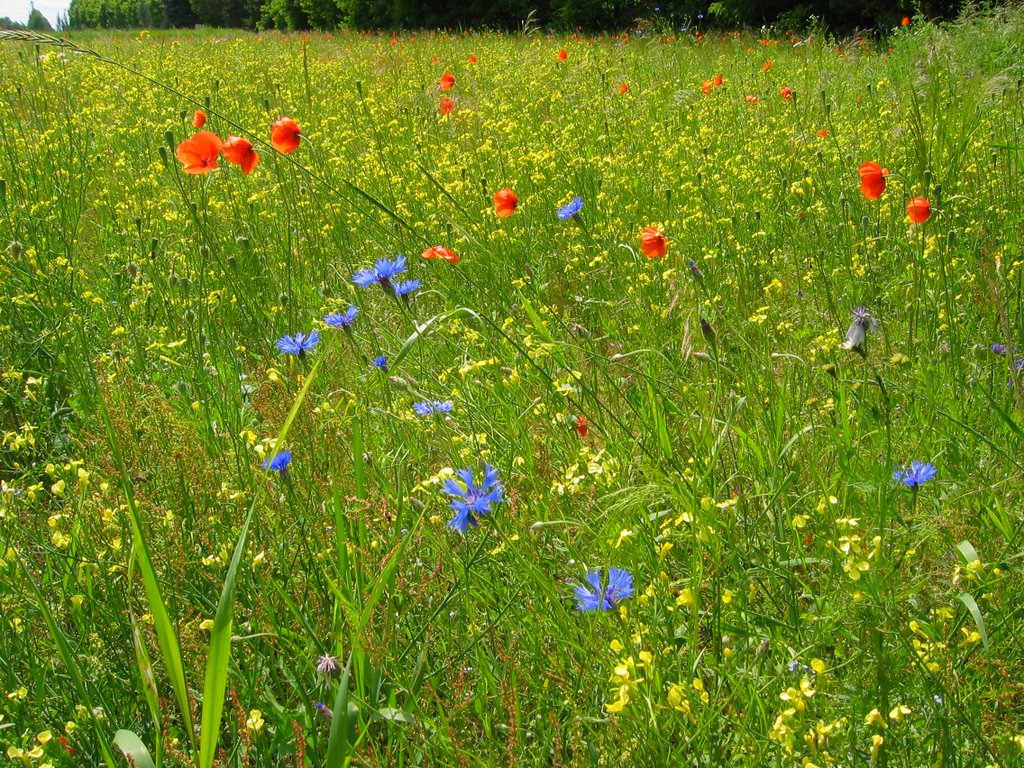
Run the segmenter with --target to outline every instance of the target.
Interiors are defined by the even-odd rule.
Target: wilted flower
[[[874,332],[877,327],[876,321],[865,307],[858,307],[853,310],[852,317],[852,322],[843,345],[844,349],[855,351],[863,355],[864,351],[863,347],[868,331]]]
[[[338,658],[329,654],[324,654],[317,659],[316,668],[317,673],[327,678],[331,678],[335,676],[341,668]]]
[[[498,477],[497,469],[485,463],[484,477],[480,485],[476,486],[472,469],[459,469],[457,475],[461,483],[449,478],[443,483],[442,491],[453,498],[448,507],[457,513],[447,524],[463,535],[470,525],[478,526],[478,518],[490,513],[492,504],[504,501],[502,485]]]
[[[898,470],[893,473],[893,479],[897,482],[901,482],[909,488],[914,489],[936,477],[937,473],[937,468],[929,463],[924,463],[913,460],[909,469]]]
[[[611,566],[608,571],[606,584],[602,584],[601,571],[592,571],[586,574],[586,583],[578,585],[574,590],[577,601],[577,609],[581,611],[605,611],[610,610],[618,603],[633,596],[633,575],[627,570]]]

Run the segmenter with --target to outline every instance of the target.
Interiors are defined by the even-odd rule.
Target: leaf
[[[113,744],[118,747],[128,760],[129,764],[135,768],[155,768],[153,760],[147,748],[136,734],[132,731],[121,729],[114,734]]]
[[[413,724],[417,722],[417,718],[412,714],[403,710],[395,708],[381,708],[375,713],[377,717],[387,721],[408,724]]]
[[[978,632],[981,636],[983,644],[986,650],[990,650],[989,642],[984,620],[979,608],[973,596],[965,592],[962,592],[956,596],[965,606],[971,614]]]
[[[968,541],[964,540],[956,545],[956,547],[968,564],[974,562],[980,562],[980,558],[972,544]]]

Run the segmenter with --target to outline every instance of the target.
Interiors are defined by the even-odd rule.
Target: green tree
[[[52,26],[39,10],[32,7],[27,22],[27,29],[35,31],[46,32],[53,32]]]

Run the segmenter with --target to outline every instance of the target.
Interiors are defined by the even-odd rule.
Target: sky
[[[32,4],[29,0],[0,0],[0,17],[8,17],[16,22],[23,23],[27,21]],[[70,0],[34,0],[34,5],[47,19],[55,28],[58,15],[66,12],[70,4]]]

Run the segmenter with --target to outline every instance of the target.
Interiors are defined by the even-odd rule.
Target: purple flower
[[[394,287],[394,293],[396,297],[405,297],[409,295],[420,288],[422,282],[418,279],[412,279],[396,283]]]
[[[478,518],[490,513],[492,504],[504,501],[502,485],[498,477],[498,470],[485,463],[484,475],[480,485],[475,484],[473,469],[460,469],[457,473],[460,482],[450,479],[445,480],[441,490],[453,498],[448,507],[456,512],[455,516],[448,522],[449,526],[464,535],[470,525],[479,526]]]
[[[277,471],[284,474],[291,462],[292,458],[291,451],[287,450],[276,453],[272,458],[266,459],[261,466],[270,471]]]
[[[421,401],[413,403],[412,408],[419,416],[429,416],[434,413],[449,414],[454,406],[452,401],[435,401]]]
[[[999,343],[995,343],[991,345],[990,350],[993,353],[1000,356],[1005,356],[1007,351],[1007,345]]]
[[[351,305],[342,313],[333,313],[323,318],[323,322],[328,326],[341,329],[348,329],[354,322],[359,312],[358,307]]]
[[[566,205],[557,210],[557,215],[560,220],[565,221],[575,217],[581,212],[584,204],[582,198],[578,196],[576,196]]]
[[[377,261],[373,267],[358,270],[353,276],[353,282],[357,285],[365,288],[379,283],[386,291],[393,292],[394,288],[390,280],[406,270],[406,260],[403,255],[399,255],[393,260],[384,258]]]
[[[318,332],[313,331],[307,335],[299,333],[292,336],[284,336],[277,340],[276,346],[282,353],[301,356],[308,352],[312,352],[318,343],[320,338]]]
[[[910,468],[895,471],[893,474],[894,481],[902,483],[912,489],[916,489],[923,484],[934,479],[937,474],[937,468],[929,463],[924,463],[917,461],[912,461]]]
[[[633,596],[633,575],[627,570],[611,566],[608,571],[606,584],[602,584],[601,571],[592,571],[586,574],[586,583],[578,585],[575,589],[575,594],[577,601],[577,609],[581,611],[605,611],[610,610],[618,603]]]

